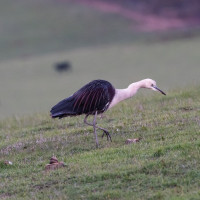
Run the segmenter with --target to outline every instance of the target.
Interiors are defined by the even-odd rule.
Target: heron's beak
[[[155,86],[152,86],[153,88],[160,92],[164,95],[165,95],[167,94],[162,91],[162,90]]]

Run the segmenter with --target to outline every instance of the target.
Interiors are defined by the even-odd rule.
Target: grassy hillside
[[[96,150],[91,126],[90,127],[83,125],[83,116],[72,118],[68,118],[61,120],[51,120],[48,114],[42,114],[32,115],[20,118],[16,117],[0,121],[0,199],[114,199],[200,199],[200,192],[199,194],[200,167],[200,87],[195,87],[182,90],[171,91],[165,96],[155,93],[146,96],[140,95],[122,103],[107,112],[106,117],[98,120],[99,125],[107,128],[111,131],[113,142],[107,142],[105,138],[101,139],[101,132],[99,131],[100,148]],[[66,167],[55,171],[45,172],[44,168],[53,154],[59,159],[57,160],[66,162]],[[124,145],[127,138],[141,138],[140,142],[132,144]],[[14,165],[4,165],[5,160],[12,161]]]
[[[13,58],[26,58],[35,55],[40,55],[58,51],[69,50],[79,47],[82,47],[94,45],[111,43],[118,41],[129,41],[129,40],[139,36],[139,34],[133,34],[133,32],[130,28],[130,23],[122,17],[101,12],[84,5],[76,3],[72,1],[52,0],[18,0],[17,2],[14,0],[4,0],[0,2],[0,16],[1,20],[0,25],[1,25],[0,34],[0,60],[5,60]]]
[[[186,85],[199,83],[200,64],[199,49],[200,38],[198,37],[169,41],[154,42],[160,39],[159,34],[138,32],[135,28],[135,23],[117,14],[97,10],[92,7],[69,0],[65,1],[61,0],[56,1],[52,0],[20,0],[16,1],[12,0],[7,1],[5,0],[0,2],[0,85],[0,119],[13,115],[34,113],[48,110],[58,101],[66,97],[78,89],[84,84],[91,80],[100,78],[111,81],[113,85],[119,88],[125,87],[130,83],[148,77],[155,79],[163,89],[167,89],[179,87]],[[55,72],[53,68],[54,64],[66,60],[72,64],[72,72],[60,75]],[[175,35],[180,36],[181,32],[172,32],[161,34],[166,40]]]
[[[13,114],[24,114],[49,110],[56,102],[70,95],[83,85],[92,80],[101,78],[109,81],[117,88],[123,88],[133,82],[146,78],[151,78],[156,80],[159,87],[166,89],[181,87],[188,85],[199,84],[199,79],[200,69],[199,64],[200,62],[199,51],[200,37],[190,39],[182,39],[177,41],[173,41],[142,44],[130,43],[129,45],[125,44],[105,45],[96,47],[84,48],[80,48],[76,50],[31,57],[26,59],[17,59],[0,62],[0,118],[4,118]],[[56,62],[66,60],[70,61],[72,66],[72,71],[62,74],[56,73],[53,67]]]
[[[65,0],[17,0],[2,0],[0,3],[0,27],[0,61],[15,58],[23,58],[25,59],[35,55],[42,55],[53,52],[68,51],[76,48],[100,45],[104,44],[129,43],[131,41],[145,40],[150,38],[159,39],[159,34],[144,33],[140,31],[138,33],[138,22],[132,19],[128,19],[118,14],[111,12],[102,12],[102,11],[81,3],[81,1]],[[184,34],[186,30],[182,31],[180,29],[179,35]],[[125,4],[123,4],[129,7],[133,6],[125,3]],[[140,9],[138,7],[134,5],[137,11]],[[172,31],[173,32],[172,36],[177,33]],[[195,32],[199,33],[198,28]],[[197,12],[199,8],[196,6]],[[166,36],[171,32],[167,32]],[[141,8],[147,8],[145,6]]]

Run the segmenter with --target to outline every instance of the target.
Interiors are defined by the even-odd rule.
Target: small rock
[[[133,139],[128,139],[125,141],[125,145],[126,144],[136,143],[140,141],[140,138],[137,138]]]
[[[12,165],[13,163],[10,161],[5,161],[4,164],[8,165]]]
[[[47,164],[45,167],[45,171],[53,170],[64,167],[65,166],[64,162],[59,162],[57,163],[51,164]]]
[[[65,163],[63,162],[58,162],[58,160],[54,155],[50,160],[50,164],[47,164],[45,167],[45,171],[52,170],[54,170],[65,166]]]
[[[50,164],[53,164],[58,163],[58,159],[54,156],[50,159]]]

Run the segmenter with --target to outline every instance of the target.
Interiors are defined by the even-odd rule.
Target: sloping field
[[[90,6],[77,3],[78,1],[59,0],[55,1],[51,0],[21,0],[17,1],[0,1],[0,23],[1,27],[0,32],[0,118],[4,118],[12,115],[27,114],[41,111],[48,112],[53,104],[69,95],[86,83],[94,79],[105,79],[111,81],[113,85],[119,88],[125,87],[132,82],[149,77],[155,79],[162,88],[167,89],[186,86],[199,83],[199,66],[200,60],[199,55],[200,41],[199,37],[181,39],[172,41],[158,42],[154,42],[161,37],[155,34],[135,32],[133,21],[130,21],[116,13],[112,13],[99,11]],[[69,61],[72,65],[72,72],[61,74],[56,73],[53,67],[55,63]],[[166,35],[162,37],[171,37]]]
[[[98,131],[99,136],[100,148],[95,150],[95,144],[93,136],[93,128],[83,125],[83,117],[72,118],[68,118],[61,120],[52,120],[47,114],[40,114],[28,116],[21,118],[18,117],[0,121],[0,199],[105,199],[150,199],[154,200],[161,199],[179,199],[183,200],[194,199],[200,199],[200,119],[200,86],[188,89],[171,91],[165,96],[155,93],[151,96],[138,96],[122,103],[107,112],[106,118],[98,119],[99,125],[110,130],[113,142],[107,142],[105,138],[101,138],[101,131]],[[64,161],[66,165],[64,168],[53,171],[44,171],[45,166],[53,155],[57,157],[59,161]],[[129,138],[141,138],[140,142],[127,145],[124,142]],[[3,163],[7,160],[12,162],[12,165],[7,165]]]
[[[104,13],[73,1],[57,0],[2,0],[0,4],[0,133],[0,199],[114,199],[182,199],[200,199],[200,151],[200,84],[199,77],[200,71],[199,62],[200,37],[187,38],[170,41],[157,41],[157,35],[136,32],[133,23],[116,14]],[[58,120],[51,119],[49,115],[50,108],[60,100],[70,95],[86,83],[94,79],[107,79],[117,88],[122,88],[131,83],[147,77],[155,79],[159,87],[167,92],[167,96],[145,90],[141,90],[137,96],[120,104],[106,113],[104,119],[98,119],[98,124],[110,130],[113,142],[107,142],[105,138],[100,138],[102,133],[98,130],[100,148],[96,150],[93,135],[93,128],[83,125],[83,116]],[[56,156],[59,161],[64,161],[66,166],[61,169],[46,172],[44,168],[52,156]],[[54,68],[55,64],[62,61],[70,61],[73,70],[61,74],[57,73]],[[127,145],[124,142],[129,138],[140,138],[140,142]],[[6,161],[11,161],[12,165],[5,164]]]
[[[164,89],[169,89],[179,87],[183,88],[188,85],[199,84],[199,79],[200,69],[199,65],[200,61],[199,53],[200,43],[199,37],[191,39],[184,39],[176,41],[144,44],[137,44],[133,43],[128,45],[106,45],[98,47],[84,48],[80,48],[72,51],[38,56],[25,59],[16,59],[0,63],[0,116],[3,117],[13,114],[19,114],[43,111],[48,112],[51,107],[58,101],[70,95],[78,89],[84,84],[94,79],[105,79],[111,81],[116,88],[122,88],[127,86],[132,82],[148,77],[156,80],[159,86]],[[72,71],[62,74],[57,74],[53,68],[54,63],[65,60],[71,61]]]
[[[122,42],[139,37],[139,34],[134,34],[130,27],[129,21],[119,16],[101,12],[87,6],[70,1],[60,0],[55,1],[53,0],[10,0],[8,1],[4,0],[0,2],[0,27],[1,25],[0,34],[0,60],[3,60],[15,58],[28,58],[34,55],[46,54],[52,52],[74,49],[78,47],[93,46],[95,45],[112,43],[117,41]]]
[[[0,2],[0,74],[0,118],[16,114],[36,112],[42,109],[43,111],[48,110],[51,105],[63,95],[69,95],[72,91],[90,79],[99,78],[101,74],[94,73],[94,67],[92,63],[87,63],[87,60],[93,60],[90,54],[93,50],[92,47],[105,44],[122,43],[138,38],[140,34],[134,34],[130,28],[130,23],[126,20],[119,16],[106,14],[88,7],[70,1],[38,0],[20,0],[18,1],[11,0]],[[72,63],[73,71],[70,75],[64,76],[58,76],[54,71],[53,67],[55,63],[64,61],[68,60]],[[80,60],[78,58],[86,51],[87,59],[84,55]],[[85,70],[88,64],[89,64],[89,71]],[[84,71],[84,79],[80,78]],[[75,50],[77,47],[82,49]]]

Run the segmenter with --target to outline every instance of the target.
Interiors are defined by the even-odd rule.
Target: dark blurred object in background
[[[71,71],[72,69],[71,63],[67,61],[63,61],[63,62],[56,63],[54,66],[55,71],[60,72],[58,73],[68,72],[66,71]]]

